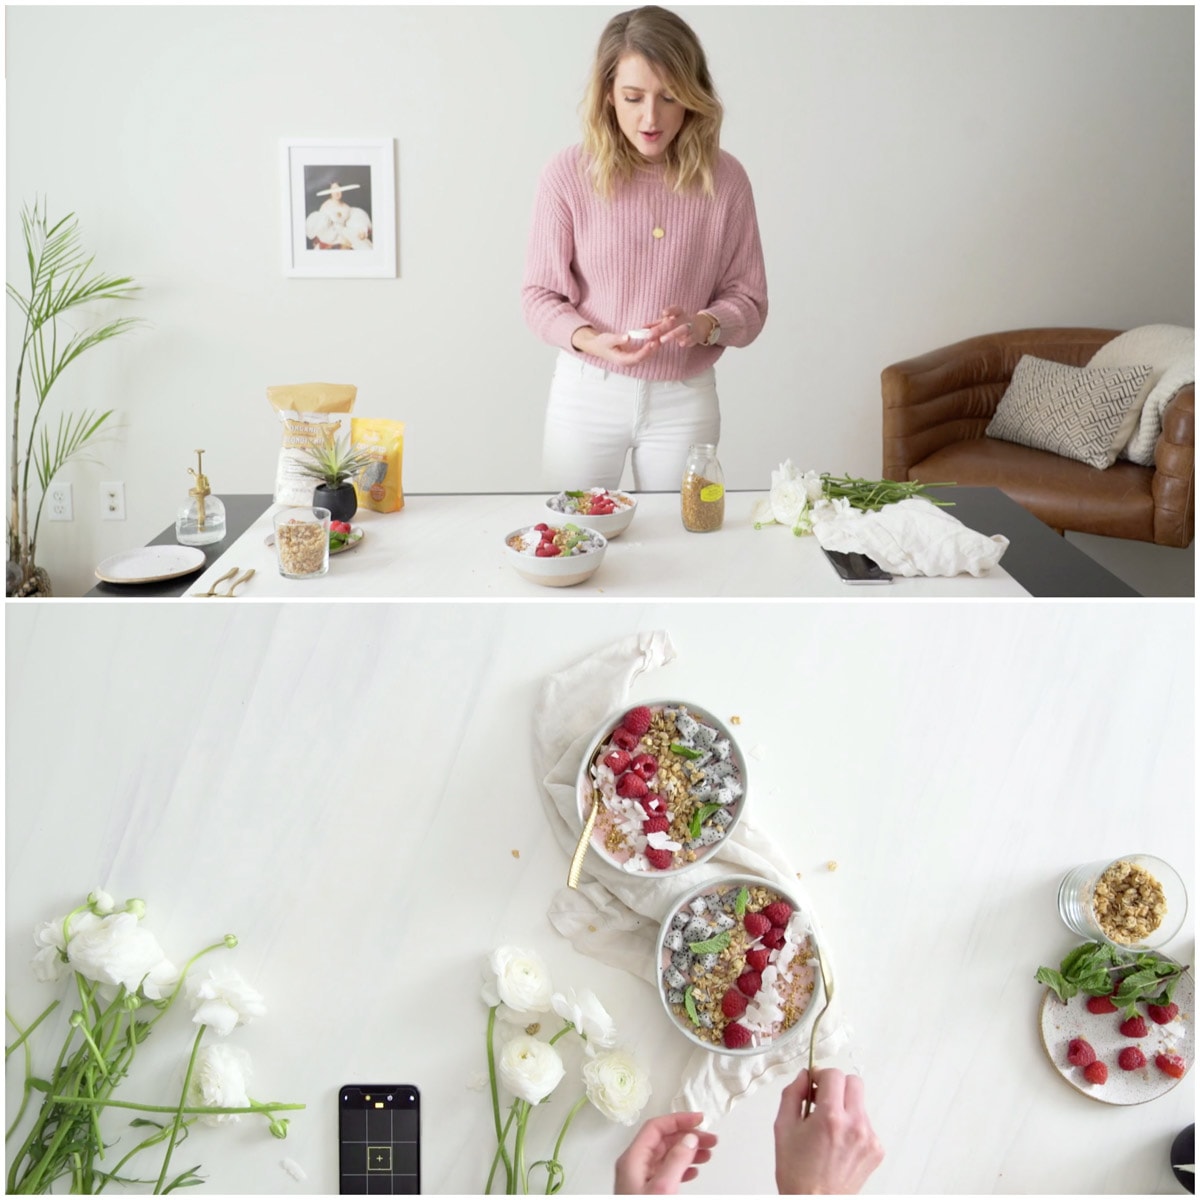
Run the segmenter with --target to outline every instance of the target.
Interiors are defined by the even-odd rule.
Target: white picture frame
[[[396,278],[396,225],[394,139],[335,139],[289,138],[280,140],[283,201],[284,269],[287,276],[321,278]]]

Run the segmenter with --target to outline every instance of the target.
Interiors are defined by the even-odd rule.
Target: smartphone
[[[381,1084],[377,1085],[344,1085],[339,1092],[339,1194],[420,1194],[420,1094],[415,1086],[408,1084]]]
[[[871,558],[856,552],[842,552],[823,549],[824,553],[843,582],[847,584],[888,584],[892,582],[893,576],[878,566]]]

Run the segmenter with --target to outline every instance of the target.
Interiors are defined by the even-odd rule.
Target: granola
[[[1167,908],[1163,887],[1157,879],[1142,867],[1124,860],[1111,864],[1097,882],[1093,897],[1093,909],[1101,928],[1107,937],[1122,944],[1135,944],[1145,939],[1159,927],[1166,916]]]

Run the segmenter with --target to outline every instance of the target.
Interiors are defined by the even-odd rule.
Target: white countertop
[[[723,529],[709,534],[690,534],[682,527],[677,494],[652,493],[638,496],[638,511],[630,528],[611,542],[604,561],[592,578],[571,588],[547,588],[523,580],[505,559],[504,538],[514,530],[549,518],[542,495],[444,495],[409,497],[401,511],[387,515],[361,510],[354,520],[365,532],[361,545],[332,557],[327,575],[309,580],[288,580],[279,574],[274,549],[267,545],[274,505],[187,589],[201,593],[233,566],[256,569],[256,575],[237,595],[256,598],[409,597],[524,597],[541,598],[632,597],[887,596],[895,598],[1028,596],[1028,592],[999,565],[982,578],[898,579],[889,586],[846,586],[839,580],[812,537],[797,538],[781,526],[754,530],[749,514],[761,493],[729,492]]]
[[[1039,604],[1028,606],[352,604],[347,605],[7,605],[6,993],[9,1010],[28,1021],[58,992],[30,977],[31,931],[97,886],[148,900],[147,924],[178,959],[232,931],[242,940],[230,958],[265,995],[270,1013],[232,1035],[255,1059],[255,1096],[308,1102],[282,1143],[257,1126],[196,1130],[174,1161],[203,1164],[204,1194],[333,1192],[336,1188],[336,1087],[349,1082],[413,1082],[423,1091],[424,1191],[478,1192],[494,1147],[488,1095],[470,1087],[485,1070],[481,963],[504,941],[538,949],[562,986],[594,988],[653,1074],[649,1115],[667,1110],[688,1052],[645,982],[575,953],[545,919],[568,866],[545,821],[531,764],[529,717],[542,678],[637,629],[668,629],[679,652],[675,662],[636,681],[633,699],[673,694],[742,720],[738,737],[754,758],[753,812],[801,871],[839,965],[838,992],[854,1034],[847,1062],[864,1074],[870,1113],[888,1156],[867,1187],[872,1193],[1176,1193],[1166,1156],[1174,1135],[1195,1118],[1193,1077],[1153,1103],[1119,1109],[1083,1097],[1058,1078],[1039,1045],[1037,966],[1056,963],[1075,941],[1056,917],[1056,882],[1074,864],[1139,851],[1157,853],[1194,879],[1193,606]],[[697,1186],[717,1194],[771,1191],[771,1128],[780,1085],[766,1085],[713,1126],[723,1141]],[[584,1109],[565,1150],[568,1192],[604,1192],[630,1132]],[[165,1103],[191,1037],[185,1013],[174,1013],[142,1052],[125,1096]],[[532,1125],[533,1150],[548,1150],[558,1116],[580,1091],[570,1078]],[[1193,962],[1192,915],[1168,951]],[[8,1110],[19,1095],[19,1055],[7,1071]],[[300,1183],[279,1166],[287,1156],[308,1172]]]

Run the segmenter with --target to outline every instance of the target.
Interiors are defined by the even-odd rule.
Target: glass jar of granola
[[[721,528],[724,516],[724,493],[723,472],[716,455],[716,445],[707,443],[697,443],[690,446],[685,467],[681,490],[681,514],[684,527],[691,532],[710,532]]]

